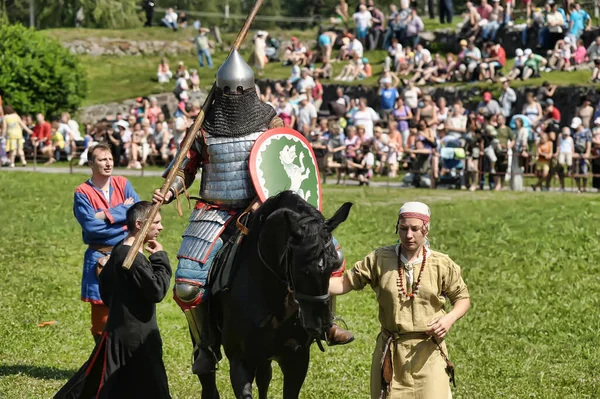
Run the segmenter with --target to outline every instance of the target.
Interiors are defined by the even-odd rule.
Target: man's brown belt
[[[99,252],[103,254],[103,255],[107,255],[112,251],[114,247],[100,244],[90,244],[89,247],[91,249]]]

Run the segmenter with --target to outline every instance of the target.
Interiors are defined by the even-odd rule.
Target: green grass
[[[472,296],[472,309],[452,330],[447,340],[451,357],[458,370],[454,398],[596,398],[600,396],[600,350],[597,345],[600,278],[598,238],[600,234],[599,199],[593,195],[541,193],[430,191],[326,186],[324,196],[325,215],[330,215],[345,201],[355,202],[350,218],[336,232],[350,265],[378,246],[396,242],[394,224],[398,208],[403,201],[420,200],[430,204],[433,214],[431,241],[433,248],[449,254],[461,267]],[[50,398],[88,357],[94,344],[89,333],[89,306],[79,301],[81,266],[84,248],[79,227],[72,214],[72,192],[86,175],[44,175],[29,173],[0,173],[0,274],[3,278],[0,308],[0,398]],[[302,398],[364,398],[368,396],[370,358],[378,331],[377,306],[373,292],[368,289],[338,298],[338,310],[354,332],[357,340],[348,346],[331,348],[324,354],[313,348],[310,370],[303,389]],[[169,295],[157,308],[164,347],[164,358],[173,398],[199,397],[200,388],[189,367],[190,349],[185,318]],[[161,239],[173,262],[187,218],[178,218],[173,205],[163,209],[164,230]],[[161,178],[130,178],[137,192],[145,199],[161,182]],[[229,384],[227,361],[223,361],[218,376],[223,398],[233,398]],[[271,392],[273,398],[281,396],[281,374],[276,370]],[[56,326],[36,327],[39,322],[57,320]]]
[[[88,95],[84,101],[83,106],[123,100],[171,91],[174,83],[157,84],[156,71],[161,56],[128,56],[122,57],[108,56],[94,57],[83,55],[79,57],[88,76]],[[165,28],[155,27],[120,30],[80,29],[53,29],[41,31],[46,35],[65,41],[80,39],[104,37],[115,39],[124,38],[131,40],[190,40],[194,34],[193,28],[173,32]],[[592,72],[582,71],[544,73],[542,78],[513,82],[512,87],[537,87],[546,79],[559,86],[580,85],[587,85]],[[167,57],[173,71],[178,61],[184,61],[188,67],[198,69],[202,87],[209,89],[214,81],[216,69],[225,60],[225,53],[218,50],[213,58],[215,65],[215,69],[199,68],[195,55],[187,54]],[[364,53],[373,66],[373,77],[364,80],[349,82],[323,81],[324,84],[342,84],[352,86],[361,85],[375,87],[382,70],[386,52],[381,50]],[[269,63],[266,67],[263,79],[279,80],[289,78],[292,67],[283,67],[281,63]],[[314,39],[316,35],[316,29],[284,31],[275,29],[270,31],[278,37],[288,38],[295,35],[303,40]],[[501,88],[499,83],[492,84],[480,82],[473,84],[483,90],[491,90],[499,93]],[[425,19],[428,30],[450,27],[449,23],[442,25],[436,20]],[[225,46],[232,43],[236,33],[223,33]],[[340,73],[345,63],[334,63],[334,76]],[[446,83],[435,87],[462,86],[466,83]],[[247,60],[251,54],[246,47],[242,54]],[[508,60],[505,70],[510,70],[514,60]]]

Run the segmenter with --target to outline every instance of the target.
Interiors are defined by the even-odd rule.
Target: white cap
[[[571,128],[573,129],[577,129],[578,127],[582,125],[582,119],[578,117],[574,117],[572,120],[571,124]]]
[[[306,94],[301,94],[299,97],[299,101],[304,101],[308,100],[308,98]]]
[[[381,83],[383,84],[388,83],[392,83],[392,81],[391,77],[385,77],[381,79]]]
[[[568,36],[567,35],[564,39],[564,42],[568,44],[571,44],[571,38]]]
[[[518,48],[517,48],[515,52],[516,56],[523,56],[524,53],[522,49]]]
[[[184,101],[189,99],[189,94],[185,91],[180,94],[180,96],[181,100],[185,100]]]
[[[425,204],[421,202],[406,202],[401,208],[399,212],[399,218],[416,218],[422,220],[426,223],[429,223],[431,214],[429,207]]]
[[[119,127],[124,127],[122,128],[127,129],[129,127],[129,123],[127,121],[121,120],[116,123],[116,125]]]
[[[524,54],[527,56],[531,54],[532,54],[532,50],[529,48],[528,48],[524,50]]]
[[[596,125],[600,125],[600,117],[598,117],[594,120],[594,124]]]

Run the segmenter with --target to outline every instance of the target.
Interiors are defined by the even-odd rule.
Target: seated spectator
[[[597,36],[587,49],[587,56],[589,60],[589,62],[596,64],[595,60],[600,60],[600,36]]]
[[[51,125],[52,129],[51,144],[50,148],[46,147],[48,152],[49,160],[44,165],[49,165],[61,160],[61,153],[65,148],[65,138],[59,130],[60,124],[60,119],[54,119]]]
[[[265,53],[269,62],[272,62],[279,61],[279,50],[280,44],[278,40],[269,34],[268,34],[265,41],[266,42],[266,46]]]
[[[465,12],[461,30],[459,33],[459,37],[465,38],[469,38],[477,36],[479,32],[480,28],[479,21],[480,23],[481,17],[477,9],[471,1],[467,1],[465,7],[466,5],[466,14]]]
[[[486,44],[486,52],[487,56],[483,58],[482,62],[479,67],[480,69],[480,80],[485,80],[496,81],[496,76],[497,72],[501,70],[505,66],[506,62],[506,53],[503,47],[498,43],[495,44],[490,42]]]
[[[188,70],[183,61],[179,61],[175,76],[178,79],[182,79],[186,81],[189,80],[189,74]]]
[[[162,160],[167,165],[169,161],[169,148],[168,146],[171,139],[171,135],[168,129],[161,123],[157,123],[155,131],[150,142],[152,154],[156,156],[160,155]]]
[[[329,58],[323,58],[323,63],[321,67],[314,70],[314,74],[317,75],[317,74],[323,79],[330,79],[332,78],[333,70],[333,66]]]
[[[369,58],[363,57],[362,60],[363,68],[358,70],[357,78],[360,80],[368,78],[372,76],[372,66],[369,62]]]
[[[398,71],[400,60],[404,58],[404,54],[402,46],[397,38],[393,37],[391,40],[391,45],[387,48],[388,54],[385,60],[385,69],[390,70]]]
[[[179,13],[178,20],[178,26],[185,28],[188,27],[188,22],[189,24],[188,18],[186,13],[182,11],[182,12]]]
[[[583,64],[587,63],[588,59],[587,54],[587,50],[584,45],[584,43],[582,39],[578,39],[576,43],[575,51],[573,55],[573,59],[575,66],[576,67]]]
[[[365,144],[360,149],[356,150],[355,157],[351,159],[348,163],[349,172],[354,173],[354,177],[358,180],[360,186],[365,185],[369,186],[369,182],[373,175],[373,168],[375,164],[375,159],[374,155],[370,150],[370,144]]]
[[[200,86],[199,88],[200,83],[200,79],[198,73],[199,72],[195,69],[192,69],[191,71],[190,78],[190,82],[192,86],[192,90],[193,92],[197,92],[200,91]]]
[[[424,24],[421,18],[417,14],[416,8],[413,8],[409,17],[406,24],[406,40],[411,47],[415,47],[419,42],[420,38],[419,34],[425,29]]]
[[[526,101],[524,105],[523,104],[522,114],[526,116],[530,121],[532,126],[536,126],[541,120],[543,116],[542,108],[540,104],[534,97],[532,92],[528,92],[526,95]]]
[[[419,126],[422,121],[425,127],[432,129],[432,132],[435,131],[436,125],[438,123],[437,114],[437,107],[430,95],[425,95],[423,98],[423,106],[418,108],[415,116],[415,120]]]
[[[299,65],[305,65],[309,59],[308,55],[308,51],[306,47],[300,42],[296,36],[291,38],[291,44],[284,50],[284,54],[282,60],[284,66],[297,64],[299,61]]]
[[[598,58],[594,60],[594,65],[591,79],[589,80],[593,83],[596,83],[600,82],[600,58]]]
[[[159,64],[157,74],[157,78],[159,83],[167,83],[173,75],[169,68],[169,66],[168,62],[166,58],[162,58],[160,63]]]
[[[504,10],[500,5],[500,0],[493,0],[492,7],[492,11],[489,18],[488,22],[482,29],[482,38],[485,40],[490,40],[495,42],[497,37],[497,33],[501,26],[505,23],[505,19]]]
[[[363,60],[355,54],[354,59],[344,66],[342,70],[339,75],[334,80],[348,81],[352,81],[359,77],[359,74],[364,73],[364,67]]]
[[[480,49],[475,46],[474,40],[470,40],[468,44],[467,50],[465,51],[463,64],[460,65],[459,70],[462,75],[465,81],[469,81],[473,80],[475,76],[475,72],[480,63],[482,59],[482,55]]]
[[[531,49],[525,49],[524,54],[527,58],[524,64],[522,78],[522,80],[526,80],[532,77],[539,77],[540,75],[541,68],[545,66],[548,61],[543,57],[537,54],[534,54]]]
[[[570,39],[571,38],[567,37],[563,40],[559,40],[556,42],[554,50],[549,50],[548,53],[549,58],[547,66],[545,70],[546,72],[550,72],[554,70],[559,71],[564,70],[568,71],[572,70],[570,63],[571,63],[571,50]]]
[[[165,26],[172,29],[173,31],[177,31],[178,27],[177,20],[178,22],[178,17],[177,13],[172,9],[174,8],[168,8],[166,12],[165,17],[161,19],[161,23]]]

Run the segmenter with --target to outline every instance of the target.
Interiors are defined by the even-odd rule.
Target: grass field
[[[470,289],[473,305],[467,316],[456,324],[447,339],[451,358],[458,368],[454,398],[600,398],[600,351],[598,344],[600,292],[599,247],[600,228],[599,199],[593,195],[538,193],[429,191],[326,186],[324,210],[327,216],[346,200],[356,203],[347,222],[336,232],[350,265],[378,246],[395,242],[394,224],[398,208],[404,200],[421,200],[432,206],[431,247],[449,254],[463,269],[464,277]],[[48,175],[0,172],[0,273],[2,277],[0,307],[0,398],[49,398],[86,360],[94,344],[89,333],[89,306],[79,301],[81,265],[84,248],[79,227],[72,214],[72,192],[86,177],[82,175]],[[371,289],[338,298],[338,309],[356,335],[356,341],[346,347],[329,348],[324,354],[313,348],[313,357],[302,398],[367,398],[370,357],[378,330],[377,306]],[[169,295],[158,307],[158,318],[164,343],[164,358],[174,399],[199,397],[200,387],[189,368],[190,350],[185,319]],[[161,239],[173,262],[187,218],[178,218],[173,206],[163,209],[164,231]],[[162,181],[158,178],[130,178],[141,198],[146,198]],[[218,380],[224,398],[232,398],[226,361],[222,362]],[[271,392],[273,399],[281,396],[281,374],[276,370]],[[37,327],[42,321],[57,321],[56,325]]]

